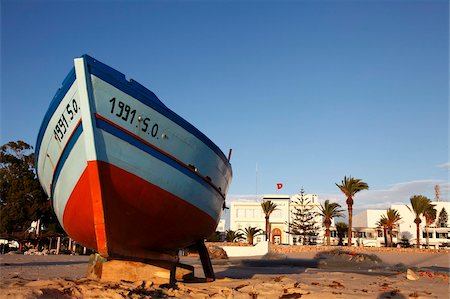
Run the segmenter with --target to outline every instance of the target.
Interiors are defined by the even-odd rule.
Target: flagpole
[[[256,192],[256,201],[258,198],[258,163],[256,162],[255,176],[256,178],[255,182]]]

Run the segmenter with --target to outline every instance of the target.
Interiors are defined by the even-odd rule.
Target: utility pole
[[[435,185],[434,189],[435,191],[435,198],[437,202],[440,202],[440,193],[441,195],[440,187],[439,185]]]

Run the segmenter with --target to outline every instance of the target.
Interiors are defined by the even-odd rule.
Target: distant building
[[[299,194],[289,195],[268,194],[263,196],[263,200],[270,200],[277,205],[277,209],[270,215],[270,242],[276,244],[282,244],[297,245],[299,238],[289,233],[289,225],[292,221],[293,214]],[[390,239],[388,230],[385,238],[383,228],[376,225],[382,215],[386,215],[386,210],[368,209],[353,216],[352,242],[354,246],[379,247],[385,246],[385,240],[387,240],[389,246]],[[237,201],[230,204],[230,229],[235,230],[244,229],[248,227],[255,227],[265,231],[265,221],[264,214],[261,207],[261,201],[256,202],[241,202]],[[402,218],[392,232],[394,245],[400,243],[402,238],[408,240],[411,245],[416,244],[416,226],[414,222],[415,216],[407,207],[408,205],[391,205],[391,208],[397,210]],[[429,239],[429,246],[432,248],[450,247],[450,228],[449,222],[440,224],[435,221],[429,225],[428,233]],[[323,220],[321,216],[316,216],[316,223],[321,228],[317,231],[318,235],[314,238],[313,243],[320,245],[325,243],[325,229],[323,225]],[[433,202],[437,211],[437,217],[444,207],[450,219],[450,202]],[[426,237],[425,220],[422,216],[422,222],[420,225],[420,239],[422,247],[426,244]],[[318,212],[320,204],[318,195],[310,194],[305,195]],[[331,245],[337,245],[338,240],[336,231],[333,220],[331,228]],[[254,238],[254,244],[265,240],[265,235],[261,235]],[[345,245],[348,238],[344,238]]]
[[[386,215],[386,210],[366,210],[353,216],[353,236],[360,242],[366,246],[385,246],[385,241],[382,228],[377,226],[377,222],[381,219],[381,215]],[[398,223],[397,227],[393,231],[393,243],[395,244],[400,242],[402,238],[407,239],[411,245],[416,244],[416,225],[414,222],[415,214],[409,210],[410,205],[395,204],[390,207],[397,210],[402,218]],[[450,230],[448,222],[443,224],[437,225],[437,218],[429,227],[428,231],[429,239],[429,244],[431,248],[449,247],[450,241]],[[419,227],[420,231],[420,242],[422,246],[426,244],[426,237],[425,218],[421,217],[422,222]],[[443,207],[449,214],[450,208],[450,202],[433,202],[438,216]],[[389,243],[389,231],[387,238]]]
[[[220,219],[217,226],[216,231],[223,233],[225,233],[226,229],[226,220],[224,219]]]
[[[383,233],[383,229],[378,226],[377,223],[380,219],[382,214],[386,215],[386,210],[379,210],[369,209],[361,212],[353,216],[352,233],[352,241],[353,245],[365,246],[376,247],[384,246],[385,240]],[[393,238],[394,242],[396,242],[396,231],[394,231]],[[389,242],[389,236],[388,239]]]
[[[399,222],[399,227],[398,227],[400,239],[404,236],[404,237],[408,238],[411,244],[416,244],[416,224],[414,223],[415,215],[404,205],[392,205],[390,208],[398,210],[402,218]],[[444,227],[437,227],[436,220],[431,224],[430,223],[428,231],[429,237],[429,243],[430,247],[436,248],[441,247],[447,244],[446,247],[450,247],[450,228],[448,222],[446,223]],[[450,202],[432,202],[435,206],[437,213],[436,218],[444,207],[448,214],[450,210]],[[420,241],[422,245],[426,245],[426,237],[425,218],[421,217],[422,221],[420,225]],[[409,208],[412,207],[408,204]]]
[[[293,245],[298,244],[299,237],[289,233],[289,225],[292,221],[292,213],[295,211],[296,201],[299,197],[299,193],[292,196],[288,195],[269,194],[264,196],[262,201],[269,200],[277,205],[277,209],[271,213],[269,220],[270,222],[270,242],[276,244],[288,244]],[[230,229],[235,230],[244,229],[248,227],[255,227],[265,231],[265,216],[261,207],[261,201],[256,202],[231,202],[230,207]],[[323,220],[321,216],[316,216],[317,226],[321,228],[317,231],[318,235],[314,238],[313,243],[322,244],[324,240],[325,230],[323,226]],[[305,194],[306,197],[315,208],[317,213],[319,210],[319,202],[318,195],[310,194]],[[261,235],[254,238],[254,244],[265,240],[265,235]]]

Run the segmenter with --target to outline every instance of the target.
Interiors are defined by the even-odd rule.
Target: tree
[[[368,184],[360,179],[357,179],[350,176],[348,178],[345,176],[340,185],[336,183],[336,186],[343,192],[346,197],[346,201],[348,208],[348,215],[349,219],[348,228],[348,246],[352,246],[352,224],[353,206],[354,200],[353,202],[353,197],[359,192],[363,190],[368,190],[369,188]]]
[[[301,243],[304,245],[308,244],[311,237],[317,236],[318,227],[316,222],[316,218],[317,212],[313,210],[315,210],[315,208],[307,198],[303,189],[301,189],[300,193],[300,197],[294,201],[295,204],[291,223],[289,223],[289,233],[291,234],[300,236]]]
[[[439,213],[436,223],[436,226],[439,227],[447,227],[448,223],[448,215],[445,209],[445,207],[443,207]]]
[[[410,246],[409,240],[408,236],[404,233],[403,235],[402,233],[402,239],[401,237],[400,243],[402,248],[409,248]]]
[[[407,208],[415,215],[415,219],[414,222],[416,225],[416,245],[418,249],[420,246],[420,225],[421,221],[420,216],[424,214],[427,209],[428,208],[431,201],[426,197],[422,195],[415,195],[410,198],[411,205],[411,209],[408,205]]]
[[[319,214],[324,218],[323,222],[326,228],[325,233],[325,235],[327,239],[327,244],[329,247],[331,242],[330,237],[330,229],[331,223],[333,218],[338,217],[343,217],[342,212],[344,211],[338,208],[342,207],[337,203],[334,202],[330,203],[329,200],[325,200],[324,205],[320,204],[320,210]]]
[[[241,230],[244,235],[246,236],[248,244],[253,244],[253,241],[254,237],[259,235],[263,234],[263,230],[255,227],[252,227],[248,226],[250,227],[243,229],[245,230]]]
[[[425,220],[426,240],[426,247],[429,248],[429,225],[433,223],[436,219],[437,211],[434,204],[431,204],[431,202],[429,202],[427,207],[423,214],[424,218],[425,216]]]
[[[339,246],[343,246],[343,239],[345,236],[348,230],[348,226],[346,223],[342,222],[339,222],[335,224],[337,232],[338,240],[338,244]]]
[[[269,240],[270,233],[269,220],[270,214],[275,210],[276,210],[277,205],[271,201],[269,200],[265,200],[267,201],[263,201],[261,204],[262,209],[265,215],[265,221],[266,235],[266,241]]]
[[[222,238],[222,236],[221,232],[217,231],[216,231],[210,235],[206,240],[209,242],[220,242]]]
[[[387,246],[387,219],[386,215],[381,215],[381,216],[377,223],[376,223],[378,227],[383,228],[383,233],[385,245],[386,248]]]
[[[48,219],[52,218],[52,213],[49,202],[34,173],[34,154],[31,146],[22,141],[5,143],[0,149],[0,203],[1,207],[0,214],[0,233],[10,235],[14,232],[19,232],[24,233],[33,220],[38,220],[42,218]]]
[[[243,233],[239,231],[228,230],[226,231],[225,240],[228,242],[237,242],[242,239],[244,238]]]
[[[386,227],[387,227],[389,231],[390,241],[391,247],[393,247],[393,232],[394,228],[398,223],[399,220],[401,220],[401,217],[399,213],[396,209],[393,209],[389,208],[386,213],[387,217],[386,218]]]

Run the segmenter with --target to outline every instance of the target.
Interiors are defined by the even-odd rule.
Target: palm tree
[[[254,237],[259,235],[263,233],[263,230],[255,227],[250,227],[250,226],[241,231],[246,236],[248,245],[249,244],[253,244],[253,241]]]
[[[348,229],[348,225],[346,223],[342,222],[339,222],[335,224],[337,232],[338,237],[339,239],[338,244],[339,246],[343,246],[343,238],[345,237],[345,233],[346,233]]]
[[[425,212],[429,207],[431,201],[426,196],[420,195],[415,195],[410,198],[411,205],[411,209],[408,205],[407,207],[411,212],[415,214],[415,218],[414,222],[416,225],[416,245],[418,249],[420,246],[420,225],[421,221],[420,216],[424,214]]]
[[[228,242],[236,242],[244,238],[243,235],[243,233],[239,231],[228,230],[226,231],[225,240]]]
[[[221,233],[218,231],[216,231],[213,233],[208,237],[207,236],[207,241],[210,242],[220,242],[221,240]]]
[[[426,237],[426,247],[429,248],[429,237],[428,233],[429,229],[428,229],[430,224],[431,224],[435,221],[437,214],[437,210],[435,209],[435,205],[430,202],[427,208],[423,214],[425,218]]]
[[[376,223],[378,227],[382,227],[383,229],[383,233],[384,237],[385,247],[387,247],[387,219],[385,215],[381,215],[381,216],[377,223]]]
[[[334,203],[330,203],[329,200],[325,200],[324,205],[321,204],[319,209],[320,209],[319,215],[323,216],[324,220],[323,222],[326,228],[325,233],[325,235],[327,239],[327,245],[330,246],[330,228],[332,220],[332,218],[336,217],[340,217],[344,216],[342,214],[343,210],[339,209],[341,207],[338,203],[332,202]]]
[[[347,198],[346,202],[348,206],[348,217],[349,215],[348,222],[348,246],[352,246],[352,228],[353,200],[353,196],[360,191],[364,190],[368,190],[369,188],[368,184],[360,179],[356,179],[350,176],[348,178],[345,176],[340,185],[336,183],[339,188],[344,194]]]
[[[399,213],[396,209],[393,209],[389,208],[386,213],[387,216],[386,221],[386,225],[389,231],[391,248],[392,246],[393,248],[393,232],[394,228],[398,223],[399,220],[401,220],[401,217]]]
[[[271,213],[275,210],[276,210],[277,205],[269,200],[265,200],[267,201],[263,201],[261,204],[262,209],[265,215],[265,219],[266,237],[266,241],[269,240],[270,231],[269,222],[269,218]]]

